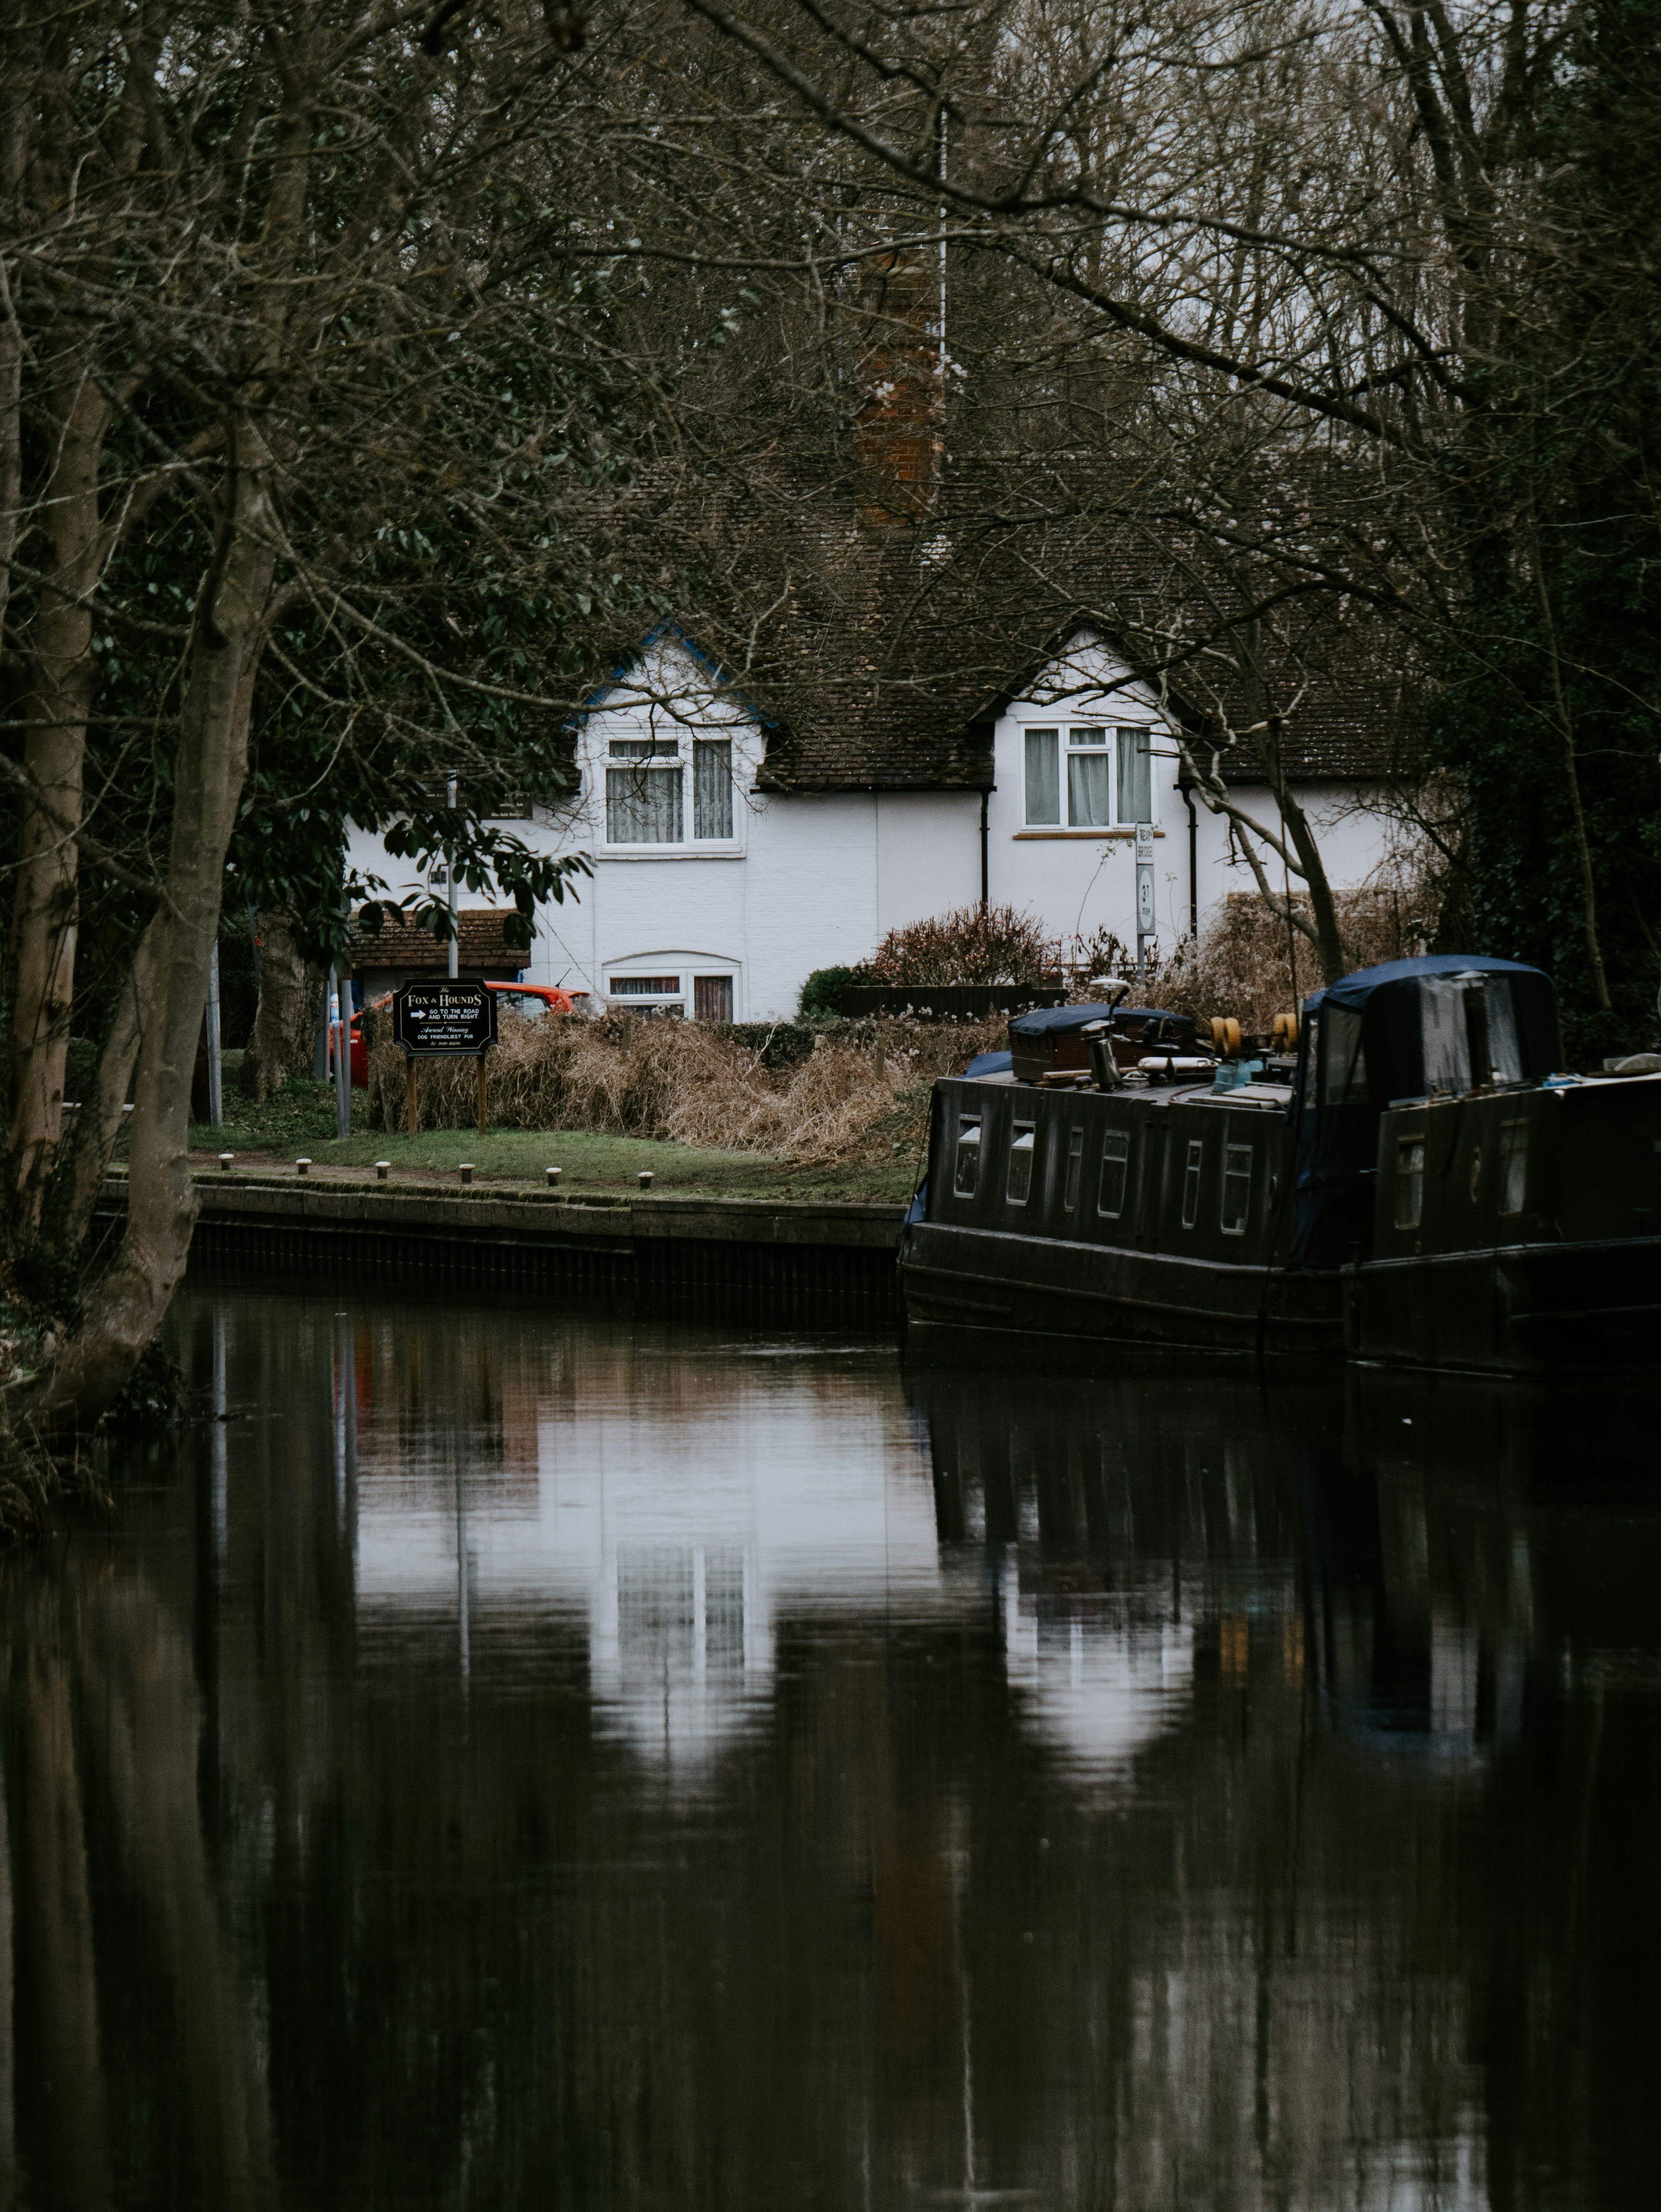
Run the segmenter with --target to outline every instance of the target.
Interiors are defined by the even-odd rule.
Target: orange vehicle
[[[577,1000],[589,996],[587,993],[574,994],[558,987],[546,987],[487,981],[484,988],[490,992],[532,999],[541,1002],[548,1013],[571,1014],[577,1011]]]

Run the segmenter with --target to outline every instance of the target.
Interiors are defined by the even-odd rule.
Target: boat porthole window
[[[1029,1197],[1031,1186],[1035,1144],[1035,1126],[1031,1121],[1017,1121],[1013,1125],[1007,1183],[1007,1197],[1011,1203],[1025,1204]]]
[[[1469,1190],[1471,1201],[1475,1204],[1479,1197],[1482,1176],[1483,1158],[1482,1149],[1480,1146],[1473,1149],[1469,1181]]]
[[[1525,1201],[1528,1124],[1521,1119],[1502,1122],[1500,1131],[1498,1212],[1501,1216],[1515,1216],[1523,1213]]]
[[[1247,1225],[1253,1174],[1253,1148],[1249,1145],[1229,1144],[1226,1148],[1221,1201],[1220,1226],[1223,1234],[1233,1236],[1244,1235]]]
[[[1069,1213],[1075,1209],[1079,1194],[1084,1146],[1084,1130],[1080,1127],[1074,1127],[1069,1133],[1063,1193],[1063,1210]]]
[[[1105,1218],[1116,1218],[1123,1212],[1127,1188],[1129,1147],[1129,1131],[1122,1128],[1107,1130],[1104,1137],[1098,1194],[1098,1212]]]
[[[958,1120],[954,1170],[953,1189],[955,1196],[973,1197],[977,1188],[983,1119],[980,1115],[963,1115]]]
[[[1423,1136],[1397,1139],[1394,1183],[1394,1225],[1400,1230],[1415,1229],[1421,1225],[1426,1146]]]
[[[1193,1139],[1188,1142],[1183,1197],[1182,1224],[1185,1230],[1194,1228],[1198,1217],[1203,1159],[1203,1139]]]

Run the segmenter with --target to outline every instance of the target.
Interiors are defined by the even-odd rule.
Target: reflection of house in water
[[[563,1360],[582,1370],[580,1390],[555,1370],[499,1377],[501,1418],[414,1462],[369,1425],[362,1431],[356,1486],[360,1638],[368,1643],[442,1625],[460,1665],[524,1665],[561,1623],[584,1641],[597,1730],[672,1767],[695,1764],[745,1731],[771,1695],[779,1620],[899,1603],[913,1616],[949,1602],[940,1574],[928,1474],[895,1391],[839,1389],[828,1366],[824,1389],[803,1389],[802,1354],[721,1362],[715,1384],[668,1332],[637,1331],[624,1352],[615,1334],[565,1331]],[[496,1440],[506,1434],[526,1440],[511,1470]]]
[[[1085,1604],[1072,1595],[1024,1587],[1019,1553],[1012,1547],[1002,1567],[1001,1594],[1007,1679],[1019,1698],[1030,1726],[1081,1783],[1110,1780],[1122,1775],[1134,1755],[1185,1714],[1192,1683],[1195,1633],[1192,1622],[1103,1593]]]

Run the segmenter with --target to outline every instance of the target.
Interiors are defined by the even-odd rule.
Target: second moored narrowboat
[[[1348,977],[1305,1002],[1294,1064],[1220,1060],[1213,1072],[1171,1049],[1125,1072],[1112,1048],[1112,1009],[1088,1010],[1092,1067],[1024,1079],[1007,1063],[935,1085],[927,1179],[907,1220],[899,1263],[912,1351],[1050,1346],[1075,1355],[1133,1344],[1235,1354],[1317,1355],[1509,1374],[1644,1370],[1653,1364],[1661,1313],[1661,1073],[1563,1074],[1551,981],[1540,970],[1503,960],[1435,957],[1389,963]]]

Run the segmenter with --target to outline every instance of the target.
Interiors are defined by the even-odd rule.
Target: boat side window
[[[1502,1217],[1520,1215],[1525,1207],[1528,1125],[1525,1120],[1515,1119],[1503,1121],[1500,1129],[1498,1212]]]
[[[1198,1215],[1203,1161],[1203,1139],[1196,1138],[1189,1140],[1187,1146],[1181,1224],[1185,1230],[1195,1226]]]
[[[1064,1212],[1071,1213],[1076,1206],[1079,1194],[1084,1146],[1084,1130],[1076,1127],[1070,1130],[1066,1164],[1062,1205]]]
[[[1109,1128],[1104,1136],[1098,1193],[1098,1212],[1105,1218],[1118,1218],[1123,1212],[1126,1196],[1131,1133],[1123,1128]]]
[[[1323,1010],[1324,1071],[1322,1094],[1325,1103],[1335,1105],[1366,1105],[1370,1100],[1360,1014],[1342,1006]]]
[[[1299,1103],[1301,1110],[1311,1111],[1316,1105],[1319,1059],[1321,1017],[1318,1012],[1309,1017],[1305,1030],[1302,1092]]]
[[[953,1190],[957,1196],[973,1197],[977,1188],[983,1134],[983,1116],[979,1114],[960,1115],[958,1119],[955,1157]]]
[[[1025,1204],[1029,1197],[1031,1186],[1035,1146],[1035,1126],[1032,1122],[1017,1121],[1013,1124],[1007,1182],[1007,1197],[1011,1203]]]
[[[1225,1149],[1220,1217],[1220,1228],[1224,1235],[1242,1236],[1246,1232],[1253,1175],[1254,1152],[1250,1145],[1230,1144]]]
[[[1400,1137],[1396,1142],[1394,1182],[1394,1225],[1401,1231],[1419,1228],[1422,1219],[1426,1146],[1423,1135]]]

